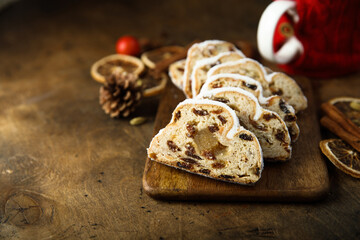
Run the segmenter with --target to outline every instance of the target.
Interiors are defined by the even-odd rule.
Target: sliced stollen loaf
[[[241,51],[236,48],[234,44],[228,42],[217,40],[208,40],[203,42],[192,45],[187,52],[187,56],[185,66],[184,76],[183,83],[183,88],[185,93],[188,98],[192,98],[192,85],[191,87],[192,82],[191,77],[193,69],[197,61],[206,58],[212,57],[224,52],[237,52],[244,57],[245,57]]]
[[[265,97],[273,95],[271,92],[269,88],[269,84],[266,78],[266,72],[262,65],[260,64],[256,61],[252,59],[246,58],[241,59],[236,61],[228,62],[221,64],[215,66],[208,71],[208,73],[207,77],[210,77],[217,74],[226,73],[238,74],[252,78],[260,83],[263,89],[263,94]]]
[[[243,55],[237,52],[224,52],[210,58],[205,58],[201,60],[198,60],[193,68],[192,75],[191,74],[192,86],[192,93],[193,97],[197,96],[199,93],[202,86],[205,82],[207,78],[207,73],[210,69],[211,68],[222,63],[239,60],[240,59],[244,58]]]
[[[252,78],[243,75],[231,73],[223,73],[219,74],[213,75],[207,78],[200,91],[200,95],[201,93],[214,89],[225,87],[236,87],[241,88],[250,92],[259,99],[260,102],[267,102],[267,97],[266,99],[263,95],[263,90],[261,84],[257,81]]]
[[[260,82],[263,88],[263,94],[265,97],[273,95],[280,95],[288,103],[293,106],[296,112],[306,109],[307,105],[307,100],[303,93],[301,89],[298,85],[293,79],[282,73],[272,73],[268,76],[265,69],[261,64],[254,60],[249,58],[245,58],[236,61],[223,63],[213,67],[208,72],[208,77],[218,74],[223,73],[234,73],[250,77]]]
[[[240,88],[249,92],[255,96],[259,101],[260,105],[264,108],[268,110],[276,112],[284,121],[287,127],[291,137],[292,142],[295,142],[298,138],[300,130],[296,122],[296,117],[294,108],[288,104],[279,96],[270,96],[265,98],[263,95],[263,90],[261,84],[257,81],[249,77],[237,74],[222,73],[214,75],[208,78],[202,88],[200,94],[202,94],[212,89],[216,89],[224,87],[233,87]]]
[[[300,87],[295,81],[295,80],[290,77],[284,73],[278,72],[274,72],[267,75],[267,77],[269,84],[270,91],[274,94],[281,96],[284,100],[294,107],[296,111],[296,112],[307,109],[307,100],[302,91]]]
[[[183,79],[185,64],[186,59],[182,59],[173,63],[169,66],[169,73],[168,71],[171,80],[174,84],[177,87],[182,90],[183,90]]]
[[[225,104],[220,102],[202,99],[187,99],[179,104],[174,111],[170,123],[153,138],[148,149],[148,157],[157,162],[161,163],[193,173],[219,180],[243,184],[251,184],[257,182],[260,178],[263,167],[263,161],[261,147],[255,135],[241,126],[235,112]]]
[[[225,87],[208,91],[198,96],[198,98],[209,99],[225,103],[235,111],[241,125],[255,134],[259,141],[262,149],[265,160],[276,161],[287,161],[291,156],[291,139],[287,128],[284,122],[278,114],[272,111],[267,110],[261,107],[256,97],[250,93],[242,89],[233,87]]]

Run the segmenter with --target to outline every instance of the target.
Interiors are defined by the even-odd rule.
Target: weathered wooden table
[[[155,97],[144,101],[133,116],[145,116],[149,119],[146,124],[139,126],[129,126],[129,119],[113,120],[104,114],[98,103],[99,84],[91,79],[89,69],[92,63],[103,56],[113,53],[115,40],[123,34],[132,34],[139,37],[162,38],[169,43],[186,44],[195,39],[240,39],[255,43],[258,19],[269,1],[120,1],[20,1],[0,11],[0,239],[229,239],[360,239],[360,181],[341,172],[327,161],[330,179],[330,192],[323,200],[311,203],[197,202],[175,202],[157,201],[143,193],[142,180],[147,146],[152,137],[154,121],[159,99]],[[349,96],[360,97],[360,74],[355,74],[338,78],[312,81],[315,97],[314,103],[318,108],[321,102],[337,96]],[[327,132],[323,130],[323,138],[327,137]]]

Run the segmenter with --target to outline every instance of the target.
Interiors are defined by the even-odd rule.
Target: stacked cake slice
[[[300,131],[296,121],[296,113],[307,108],[307,100],[301,89],[293,79],[282,73],[273,72],[254,60],[247,58],[231,43],[217,40],[212,40],[194,44],[188,51],[187,58],[170,65],[169,74],[174,84],[183,90],[188,99],[180,103],[174,111],[171,122],[154,137],[148,150],[149,159],[187,171],[220,180],[243,184],[250,184],[259,181],[263,167],[263,160],[268,161],[286,161],[291,158],[292,149],[291,145],[299,136]]]

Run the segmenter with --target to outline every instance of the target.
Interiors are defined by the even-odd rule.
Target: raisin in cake
[[[240,59],[244,58],[243,55],[237,52],[224,52],[210,58],[206,58],[197,61],[193,69],[192,76],[191,75],[192,85],[192,93],[193,97],[197,96],[199,93],[202,86],[205,82],[207,78],[207,73],[210,69],[211,68],[222,63],[239,60]]]
[[[212,89],[216,89],[224,87],[233,87],[240,88],[247,91],[252,94],[258,99],[261,106],[266,109],[272,111],[276,112],[284,121],[287,127],[291,137],[292,142],[295,142],[298,138],[300,130],[296,122],[297,118],[296,117],[294,108],[288,104],[279,96],[275,96],[263,97],[263,90],[261,84],[257,81],[249,77],[237,74],[222,73],[214,75],[208,78],[202,88],[200,94],[202,94]]]
[[[208,77],[218,74],[223,73],[233,73],[242,75],[250,77],[260,82],[263,89],[263,93],[265,97],[273,95],[280,95],[284,99],[286,99],[286,102],[293,106],[296,112],[303,110],[307,107],[307,100],[303,93],[301,89],[296,82],[285,74],[281,73],[272,73],[269,75],[267,75],[266,71],[262,65],[256,61],[248,58],[244,58],[233,62],[228,62],[215,66],[208,71]]]
[[[174,84],[177,87],[181,90],[183,90],[183,79],[185,64],[186,59],[182,59],[173,63],[169,66],[169,75],[171,80]]]
[[[263,157],[271,161],[287,161],[291,156],[291,139],[287,128],[284,122],[277,113],[265,109],[261,107],[256,97],[250,93],[242,89],[233,87],[224,87],[205,92],[197,97],[223,102],[233,109],[239,119],[241,125],[255,134],[259,141],[263,152]]]
[[[307,108],[307,100],[302,91],[300,87],[295,81],[295,80],[290,77],[284,73],[278,72],[274,72],[270,74],[267,77],[269,84],[270,91],[274,94],[281,96],[284,100],[294,107],[295,111],[297,112],[303,110]]]
[[[148,154],[149,158],[157,162],[161,163],[193,173],[219,180],[243,184],[251,184],[257,182],[260,178],[263,167],[263,161],[261,147],[255,135],[249,131],[240,126],[239,121],[234,111],[225,104],[220,102],[203,99],[187,99],[179,104],[174,111],[170,123],[153,138],[148,149]]]
[[[237,52],[244,57],[245,57],[241,51],[236,48],[234,44],[228,42],[217,40],[208,40],[203,42],[192,45],[187,52],[187,56],[185,66],[184,76],[183,83],[183,88],[185,93],[188,98],[192,98],[192,85],[191,87],[192,82],[191,77],[193,69],[197,61],[206,58],[212,57],[224,52]]]

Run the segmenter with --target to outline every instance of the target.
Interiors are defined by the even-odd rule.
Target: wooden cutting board
[[[143,178],[143,187],[145,192],[153,198],[167,200],[201,200],[212,201],[216,200],[223,201],[311,201],[319,199],[326,195],[329,189],[329,181],[327,169],[325,162],[321,155],[319,148],[320,135],[319,122],[316,113],[313,94],[310,81],[306,78],[296,78],[308,99],[308,107],[305,111],[298,114],[298,124],[301,131],[300,136],[297,142],[293,144],[293,153],[292,157],[288,162],[282,163],[266,163],[260,180],[253,186],[246,186],[218,181],[189,173],[157,163],[147,158]],[[156,134],[158,130],[166,126],[170,120],[172,112],[180,101],[185,98],[182,92],[175,87],[172,83],[168,83],[167,88],[162,97],[155,122],[154,133]]]

